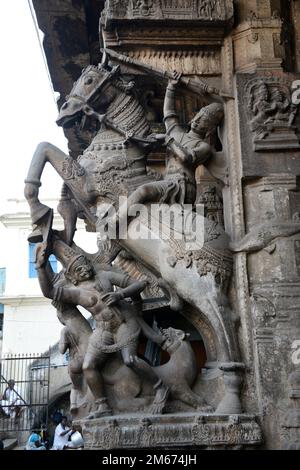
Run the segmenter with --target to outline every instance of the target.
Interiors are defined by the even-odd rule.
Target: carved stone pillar
[[[293,343],[300,338],[300,329],[297,314],[300,308],[299,243],[299,217],[300,197],[298,179],[300,172],[299,163],[299,117],[298,108],[293,105],[291,95],[293,79],[298,77],[273,72],[267,75],[240,75],[237,79],[238,85],[242,159],[243,202],[245,218],[245,232],[244,245],[239,245],[240,253],[247,253],[247,269],[253,328],[253,364],[259,409],[261,414],[267,448],[279,448],[283,446],[283,437],[278,422],[287,411],[288,385],[288,377],[294,366],[292,361]],[[285,113],[277,113],[278,108],[282,109],[277,99],[279,95],[285,98]],[[267,117],[268,102],[274,111]],[[252,106],[252,99],[253,95],[257,105]],[[274,143],[279,135],[278,144]],[[259,114],[257,106],[261,106]]]
[[[299,370],[295,370],[289,377],[289,401],[290,401],[289,405],[288,410],[284,416],[282,422],[282,431],[283,443],[282,448],[286,450],[300,450],[300,375]]]
[[[273,8],[271,0],[254,0],[250,2],[239,1],[237,5],[238,13],[240,17],[240,21],[234,31],[233,37],[235,56],[235,65],[237,71],[251,72],[259,70],[278,69],[282,69],[282,63],[284,56],[284,49],[281,38],[282,26],[282,22],[279,11]]]

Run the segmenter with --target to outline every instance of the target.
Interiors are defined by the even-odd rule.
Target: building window
[[[0,268],[0,295],[3,295],[5,290],[6,276],[6,268]]]
[[[37,272],[35,268],[35,250],[36,244],[32,243],[29,243],[29,277],[32,278],[37,278]],[[53,271],[57,273],[57,260],[55,256],[54,255],[50,255],[49,260],[50,263]]]

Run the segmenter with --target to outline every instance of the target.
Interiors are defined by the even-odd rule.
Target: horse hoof
[[[35,228],[30,234],[27,239],[29,243],[33,243],[34,244],[39,243],[43,241],[43,236],[39,228]]]

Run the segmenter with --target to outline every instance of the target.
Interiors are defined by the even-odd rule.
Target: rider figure
[[[167,152],[166,167],[163,180],[145,184],[140,187],[129,196],[126,207],[124,206],[120,208],[118,218],[119,221],[127,216],[127,207],[129,208],[136,204],[141,204],[151,202],[171,204],[194,204],[196,197],[196,184],[195,171],[199,165],[202,165],[214,155],[214,149],[207,143],[211,135],[216,132],[216,128],[220,123],[224,116],[223,106],[217,103],[213,103],[201,109],[191,121],[190,130],[186,131],[180,124],[179,116],[175,108],[175,91],[178,81],[175,74],[175,79],[169,80],[165,96],[164,105],[164,119],[166,130],[166,134],[158,134],[153,136],[158,140],[163,141],[167,146]]]

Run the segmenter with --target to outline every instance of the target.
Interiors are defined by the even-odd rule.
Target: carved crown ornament
[[[250,129],[253,137],[253,147],[254,151],[293,149],[300,149],[298,122],[298,106],[292,102],[291,89],[291,85],[288,81],[272,77],[264,77],[251,80],[246,84],[244,96],[246,103]]]

